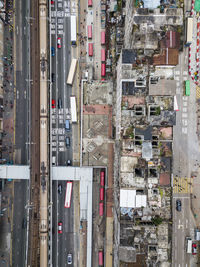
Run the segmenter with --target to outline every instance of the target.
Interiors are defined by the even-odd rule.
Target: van
[[[52,165],[55,166],[56,164],[56,157],[54,155],[52,158]]]
[[[61,109],[62,107],[62,99],[60,97],[58,100],[58,109]]]
[[[67,264],[70,265],[72,264],[72,254],[71,253],[67,255]]]
[[[65,127],[66,131],[70,131],[70,122],[71,121],[67,120],[65,122]]]
[[[70,147],[70,138],[68,137],[66,137],[66,146],[67,148]]]

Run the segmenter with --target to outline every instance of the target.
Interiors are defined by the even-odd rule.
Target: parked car
[[[180,199],[177,199],[176,202],[176,209],[177,211],[181,211],[181,208],[182,204]]]
[[[58,37],[57,40],[57,47],[60,49],[62,47],[61,42],[61,37]]]
[[[71,253],[67,255],[67,264],[71,265],[72,263],[72,254]]]
[[[62,221],[58,222],[58,233],[60,233],[61,235],[62,231],[62,222],[60,222]]]

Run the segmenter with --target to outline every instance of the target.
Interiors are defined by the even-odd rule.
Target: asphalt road
[[[52,34],[51,36],[52,40],[52,46],[55,50],[55,56],[52,56],[52,73],[54,73],[55,81],[52,85],[52,99],[55,99],[56,106],[53,110],[52,123],[52,129],[55,130],[53,137],[53,145],[52,143],[53,156],[56,156],[56,165],[66,165],[67,160],[72,160],[72,131],[66,133],[65,126],[65,121],[67,118],[67,114],[70,109],[70,97],[72,90],[71,86],[67,85],[66,81],[70,66],[71,62],[71,55],[70,32],[70,17],[63,17],[59,16],[59,11],[63,11],[65,9],[57,7],[56,2],[52,7],[52,11],[53,11],[56,11],[57,17],[52,17],[52,25],[53,29],[51,30]],[[65,139],[67,135],[70,139],[70,148],[67,148],[65,144]],[[58,48],[57,43],[57,38],[61,37],[61,48]],[[58,101],[61,100],[62,106],[59,110],[58,106]],[[52,16],[54,13],[52,12]]]
[[[15,130],[16,156],[16,164],[28,164],[29,156],[28,147],[27,143],[29,143],[29,128],[28,121],[29,113],[28,92],[27,79],[29,79],[29,54],[28,49],[29,45],[28,34],[28,24],[26,19],[28,16],[29,8],[26,1],[21,1],[15,1],[15,27],[16,49],[16,126]],[[27,202],[28,192],[28,181],[18,181],[14,183],[13,215],[13,226],[12,249],[12,262],[17,266],[25,266],[26,242],[26,230],[22,226],[23,219],[27,217],[27,212],[25,206]]]
[[[22,192],[27,192],[27,187],[28,181],[16,181],[14,187],[14,195],[13,216],[13,226],[12,247],[12,263],[17,267],[21,267],[26,266],[25,264],[26,252],[26,232],[27,228],[23,226],[23,220],[27,218],[27,211],[25,208],[25,204],[27,201],[27,194],[23,194]]]
[[[179,109],[176,114],[176,126],[174,127],[173,136],[174,140],[173,145],[173,204],[173,233],[172,237],[173,243],[173,249],[172,266],[192,266],[193,256],[186,253],[186,237],[194,238],[194,230],[195,226],[191,209],[191,199],[190,199],[192,192],[192,173],[196,171],[196,164],[199,163],[200,153],[198,147],[198,140],[196,130],[197,123],[196,116],[196,87],[192,80],[188,75],[188,48],[184,48],[184,52],[179,57],[179,64],[176,68],[175,73],[175,77],[177,84],[176,92]],[[184,96],[184,84],[185,80],[190,80],[190,96]],[[180,198],[182,205],[182,209],[179,213],[176,209],[176,200]],[[191,63],[195,70],[195,56],[193,56],[193,61]],[[194,31],[194,44],[196,41],[196,34]],[[195,54],[195,49],[192,49],[191,53]]]
[[[64,208],[64,204],[66,189],[66,182],[64,181],[60,182],[58,181],[54,181],[53,184],[53,201],[54,205],[53,206],[53,239],[53,266],[68,266],[67,263],[67,256],[70,252],[73,256],[74,238],[74,226],[73,228],[74,222],[74,213],[73,200],[71,203],[71,207],[69,208]],[[58,233],[58,222],[62,222],[62,233]],[[61,184],[62,186],[62,194],[58,194],[58,185]],[[72,191],[72,200],[73,198],[73,189]],[[73,266],[75,265],[70,265]]]
[[[27,19],[29,10],[26,3],[22,1],[16,1],[16,30],[15,34],[16,38],[16,130],[15,134],[16,142],[16,159],[18,164],[26,164],[29,157],[28,153],[29,149],[29,122],[28,118],[29,114],[29,94],[28,90],[29,86],[29,63],[30,65],[29,56],[29,40],[28,23]]]
[[[72,161],[73,157],[72,144],[73,141],[72,136],[72,124],[68,133],[65,129],[65,121],[68,117],[70,113],[70,97],[72,93],[72,88],[66,82],[71,62],[70,14],[68,6],[63,7],[63,2],[59,2],[55,1],[51,8],[51,47],[54,47],[55,51],[55,55],[51,57],[51,73],[54,73],[55,80],[52,84],[52,97],[55,101],[55,108],[52,108],[52,156],[57,158],[55,161],[57,166],[67,166],[67,159]],[[66,181],[58,182],[60,181],[54,181],[52,186],[53,216],[52,228],[53,252],[52,258],[53,266],[67,266],[67,256],[69,253],[74,254],[74,213],[73,200],[71,203],[70,209],[64,208],[64,204],[66,189]],[[58,222],[62,222],[63,234],[58,233]],[[67,135],[70,139],[70,147],[67,149],[65,141]],[[58,194],[58,184],[62,184],[62,194]],[[57,43],[57,38],[61,37],[61,48],[58,48]],[[62,101],[62,107],[58,109],[58,101]],[[64,13],[64,9],[67,16],[60,16]],[[70,1],[66,1],[67,5],[69,5]],[[72,199],[73,199],[73,190],[72,192]],[[74,264],[70,265],[74,267]]]

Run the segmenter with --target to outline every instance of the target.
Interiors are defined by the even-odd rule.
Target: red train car
[[[88,0],[88,7],[92,7],[93,5],[93,1],[92,0]]]
[[[104,77],[106,73],[106,67],[105,63],[102,63],[101,66],[101,76]]]
[[[102,267],[103,265],[103,252],[101,249],[98,253],[98,259],[99,267]]]
[[[105,31],[101,32],[101,44],[104,45],[105,43]]]
[[[105,173],[106,172],[102,171],[100,173],[100,184],[103,188],[105,184]]]
[[[104,199],[104,187],[101,187],[100,190],[100,201],[103,201]]]
[[[104,204],[105,203],[101,202],[99,204],[99,216],[103,216],[104,212]]]
[[[88,52],[89,56],[93,56],[93,43],[89,43],[88,46]]]
[[[101,49],[101,61],[104,62],[105,62],[106,58],[105,51],[105,49]]]
[[[88,33],[88,39],[92,39],[92,25],[88,25],[87,29]]]

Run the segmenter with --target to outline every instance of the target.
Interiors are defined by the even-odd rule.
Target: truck
[[[76,17],[75,15],[71,15],[71,44],[72,46],[76,46],[77,42],[77,34],[76,21]]]

